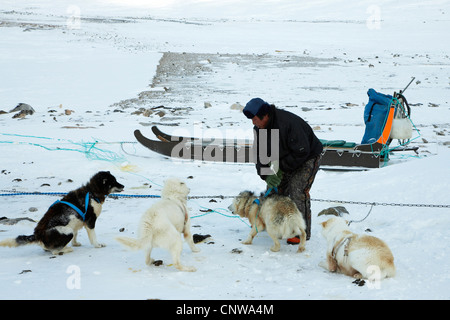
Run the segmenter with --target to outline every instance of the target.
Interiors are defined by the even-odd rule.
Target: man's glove
[[[279,186],[283,177],[283,173],[281,169],[279,168],[278,163],[277,161],[276,163],[272,163],[271,167],[276,173],[272,175],[269,175],[265,180],[269,188],[275,188]]]
[[[278,174],[274,174],[267,177],[265,181],[266,181],[267,185],[270,188],[272,188],[279,187],[277,186],[281,183],[281,179],[276,175]]]

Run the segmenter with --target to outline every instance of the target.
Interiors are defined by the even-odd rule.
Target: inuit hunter
[[[254,98],[248,102],[243,110],[244,115],[253,122],[255,136],[253,149],[257,150],[256,167],[258,175],[267,183],[268,190],[277,190],[280,195],[287,196],[292,199],[303,216],[306,223],[307,241],[310,237],[311,231],[311,215],[309,191],[319,168],[323,148],[321,143],[314,133],[309,124],[300,117],[290,112],[279,109],[259,98]],[[261,149],[266,150],[271,159],[269,163],[264,163],[260,156]],[[296,237],[288,239],[288,243],[297,244],[300,238]],[[273,144],[278,147],[278,154],[270,150]],[[279,141],[270,141],[277,138]]]
[[[87,231],[89,239],[92,245],[97,248],[104,247],[105,245],[98,243],[96,238],[95,229],[96,221],[101,212],[102,206],[107,195],[114,192],[121,192],[125,186],[117,182],[116,178],[109,172],[102,171],[94,175],[87,184],[77,189],[70,192],[60,200],[53,203],[37,225],[32,235],[21,235],[15,238],[0,241],[0,246],[15,247],[30,244],[39,244],[46,250],[50,251],[54,254],[61,254],[73,251],[74,250],[66,245],[72,240],[72,246],[78,246],[82,245],[77,241],[77,232],[84,226]]]

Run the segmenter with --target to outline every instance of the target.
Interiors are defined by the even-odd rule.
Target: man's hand
[[[283,173],[281,169],[279,168],[278,163],[271,165],[272,170],[276,173],[268,176],[265,180],[269,188],[275,188],[279,186],[283,177]]]
[[[281,179],[275,174],[267,177],[265,181],[266,181],[268,187],[270,188],[274,188],[278,186],[281,182]]]

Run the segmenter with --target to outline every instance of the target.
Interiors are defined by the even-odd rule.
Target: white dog
[[[138,234],[138,239],[123,237],[116,238],[119,242],[132,249],[137,250],[145,249],[146,259],[146,264],[150,265],[153,261],[151,254],[152,249],[157,247],[166,249],[171,252],[174,266],[181,271],[196,271],[196,267],[189,267],[181,265],[180,261],[180,257],[182,250],[182,241],[179,233],[183,233],[185,239],[193,252],[201,251],[195,247],[190,229],[190,221],[188,211],[186,206],[187,202],[187,196],[190,190],[185,183],[177,179],[170,179],[166,181],[162,191],[161,200],[156,203],[149,209],[145,213],[142,217],[140,222]]]
[[[338,217],[334,217],[322,223],[322,234],[327,241],[327,260],[319,265],[332,272],[337,271],[349,276],[359,279],[363,278],[368,279],[376,272],[379,279],[395,276],[394,258],[387,244],[381,240],[372,236],[355,234],[349,230],[347,223],[343,218]]]

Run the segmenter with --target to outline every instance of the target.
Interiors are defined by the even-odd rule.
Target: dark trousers
[[[278,193],[282,195],[290,197],[294,202],[299,210],[302,214],[306,224],[307,241],[309,240],[311,235],[311,219],[310,196],[309,192],[313,183],[320,166],[321,154],[304,162],[302,166],[293,172],[284,172],[282,180],[278,188]]]

